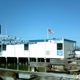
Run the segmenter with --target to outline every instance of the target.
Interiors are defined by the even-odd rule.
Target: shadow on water
[[[6,58],[4,57],[0,57],[0,67],[2,68],[6,68]]]
[[[10,69],[19,70],[30,71],[34,71],[32,70],[39,72],[45,72],[45,67],[33,67],[29,65],[31,64],[28,64],[28,60],[29,60],[26,56],[25,58],[21,57],[17,58],[18,57],[7,57],[7,59],[4,57],[0,57],[0,68],[5,68]],[[30,62],[36,62],[36,59],[34,58],[30,58]],[[38,62],[44,62],[44,59],[38,59]]]
[[[4,68],[18,70],[16,69],[20,70],[24,70],[28,71],[28,66],[29,68],[28,62],[28,58],[21,58],[21,57],[17,59],[16,57],[7,57],[7,61],[5,57],[0,57],[0,68]]]

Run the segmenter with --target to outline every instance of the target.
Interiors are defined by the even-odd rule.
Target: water
[[[4,80],[16,80],[10,77],[0,77]]]

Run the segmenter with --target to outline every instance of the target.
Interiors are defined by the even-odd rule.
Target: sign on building
[[[63,51],[61,50],[57,50],[57,56],[63,56]]]

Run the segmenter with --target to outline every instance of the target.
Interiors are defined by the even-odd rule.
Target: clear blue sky
[[[50,38],[54,38],[52,37],[59,38],[64,38],[62,37],[74,40],[77,40],[80,45],[80,42],[80,12],[80,0],[0,0],[0,23],[2,26],[2,34],[5,34],[6,32],[6,26],[8,30],[7,31],[8,34],[13,37],[15,36],[19,37],[18,36],[23,38],[30,39],[38,39],[42,38],[42,39],[47,37],[47,28],[48,28],[54,31],[56,33],[53,35],[49,35]]]

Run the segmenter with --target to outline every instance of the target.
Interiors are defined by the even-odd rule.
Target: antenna
[[[0,24],[0,38],[7,37],[7,35],[2,35],[2,31],[1,26]]]
[[[5,18],[5,23],[6,31],[5,29],[6,35],[8,35],[7,32],[7,22]]]
[[[0,26],[0,35],[1,33],[1,24]]]

